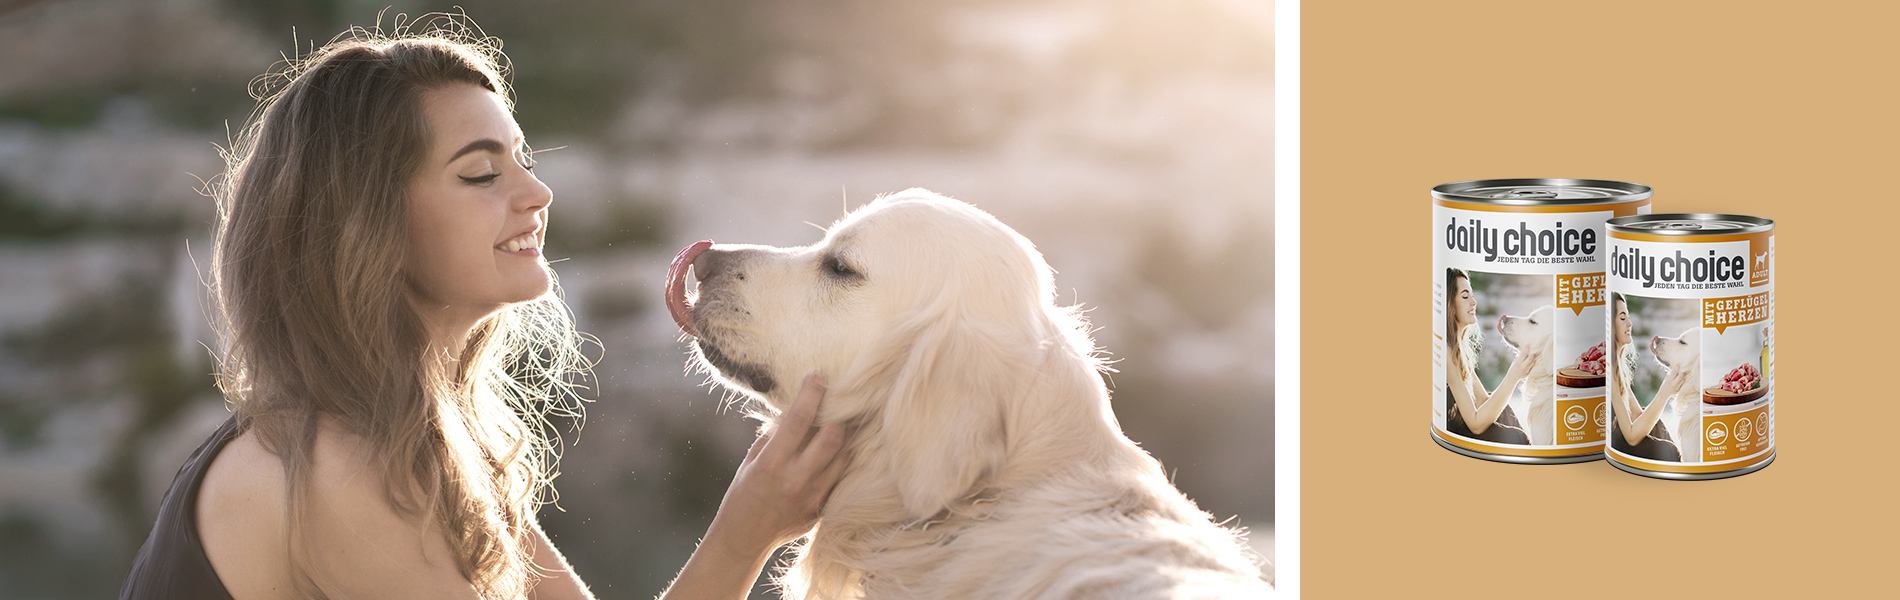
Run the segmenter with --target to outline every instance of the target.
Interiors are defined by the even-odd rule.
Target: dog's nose
[[[692,263],[695,276],[702,284],[730,270],[733,260],[732,251],[710,248],[696,256]]]

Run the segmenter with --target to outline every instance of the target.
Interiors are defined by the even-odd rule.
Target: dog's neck
[[[805,560],[836,561],[851,565],[871,553],[935,545],[955,537],[955,531],[982,523],[992,511],[1001,510],[1053,481],[1093,480],[1090,487],[1104,490],[1101,498],[1087,501],[1104,507],[1149,504],[1146,499],[1130,500],[1130,490],[1144,489],[1131,481],[1114,481],[1115,474],[1142,473],[1166,480],[1157,463],[1122,434],[1109,408],[1107,392],[1098,379],[1078,382],[1059,377],[1040,378],[1007,406],[1020,412],[1011,419],[1020,427],[1007,433],[1007,452],[999,470],[983,474],[969,489],[961,490],[950,504],[932,515],[914,515],[906,510],[896,483],[903,467],[880,459],[884,454],[875,433],[861,429],[849,448],[855,460],[829,499]],[[877,427],[876,419],[867,419],[863,427]],[[1092,507],[1072,505],[1078,513]]]
[[[1045,346],[1042,363],[1002,403],[973,405],[1004,411],[997,440],[1002,452],[973,481],[945,494],[950,500],[922,515],[906,505],[903,485],[916,466],[902,464],[890,445],[906,443],[883,430],[885,416],[880,409],[853,416],[836,415],[859,426],[847,449],[853,461],[825,505],[820,523],[784,580],[790,585],[850,597],[849,589],[862,584],[861,574],[868,569],[879,573],[883,585],[927,577],[930,566],[943,563],[955,549],[955,541],[989,523],[1051,522],[1075,515],[1107,510],[1188,518],[1177,505],[1192,506],[1178,496],[1173,502],[1154,496],[1153,489],[1172,489],[1158,463],[1123,435],[1108,403],[1108,392],[1092,361],[1064,345]],[[834,407],[887,405],[847,395],[878,393],[840,386]],[[1061,511],[1025,520],[1018,511],[1048,511],[1053,506]],[[969,457],[928,457],[931,461]]]

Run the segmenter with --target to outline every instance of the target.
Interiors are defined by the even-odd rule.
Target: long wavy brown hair
[[[1463,340],[1456,324],[1458,320],[1456,314],[1456,283],[1460,278],[1469,281],[1469,274],[1461,268],[1447,268],[1445,278],[1445,330],[1444,337],[1447,348],[1447,364],[1454,365],[1463,373]]]
[[[579,410],[578,380],[588,369],[570,313],[556,291],[489,316],[471,334],[453,373],[430,358],[424,323],[406,299],[405,240],[409,226],[408,185],[420,166],[431,139],[421,100],[426,91],[459,84],[475,84],[512,102],[498,41],[485,37],[464,18],[451,15],[398,26],[392,35],[358,28],[252,82],[261,105],[226,155],[228,170],[212,187],[219,209],[214,266],[214,291],[226,345],[218,381],[239,418],[282,463],[287,476],[292,570],[301,593],[322,596],[306,568],[305,538],[300,534],[310,482],[312,452],[321,419],[360,437],[381,461],[386,499],[401,513],[441,526],[462,573],[486,599],[520,597],[539,576],[528,557],[536,507],[552,498],[551,478],[560,440],[545,416]]]

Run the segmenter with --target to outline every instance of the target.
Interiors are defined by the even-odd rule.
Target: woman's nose
[[[552,189],[532,174],[532,172],[528,172],[523,189],[518,192],[515,199],[516,209],[523,212],[531,212],[545,209],[552,203]]]

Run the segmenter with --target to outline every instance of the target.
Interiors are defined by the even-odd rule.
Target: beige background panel
[[[1900,439],[1899,342],[1891,317],[1900,234],[1900,186],[1892,178],[1900,159],[1900,37],[1892,34],[1900,9],[1874,4],[1437,2],[1308,2],[1303,7],[1303,481],[1302,583],[1305,598],[1448,597],[1863,597],[1884,594],[1900,531],[1900,471],[1891,458]],[[1439,448],[1429,439],[1430,185],[1494,177],[1577,177],[1628,180],[1656,188],[1654,212],[1736,212],[1777,219],[1777,461],[1755,475],[1710,482],[1662,482],[1623,473],[1604,463],[1521,467],[1466,458]]]

